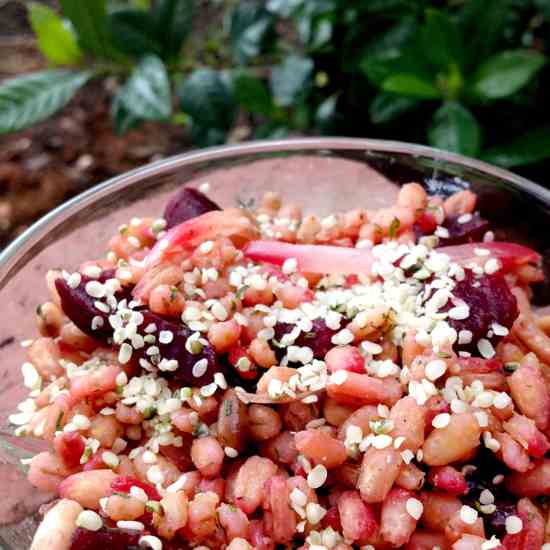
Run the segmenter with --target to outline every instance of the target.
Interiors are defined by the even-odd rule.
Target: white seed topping
[[[117,527],[121,529],[126,529],[130,530],[141,531],[145,529],[144,524],[138,521],[127,521],[119,520],[121,521],[117,521]]]
[[[522,531],[523,527],[523,523],[520,517],[513,515],[511,515],[506,518],[505,523],[505,528],[507,533],[511,535],[517,534]]]
[[[121,364],[125,364],[129,362],[132,356],[133,350],[132,346],[124,341],[119,349],[118,360]]]
[[[224,448],[224,452],[227,457],[232,458],[236,458],[238,455],[238,451],[232,447],[227,446]]]
[[[422,515],[423,511],[423,504],[418,499],[414,498],[409,498],[406,502],[406,510],[408,514],[416,520],[419,520]]]
[[[482,356],[487,359],[493,358],[496,352],[494,348],[489,340],[483,338],[478,341],[477,346],[478,350]]]
[[[468,305],[462,305],[453,307],[449,310],[448,314],[451,319],[457,320],[461,320],[469,318],[470,312]]]
[[[159,343],[164,344],[168,344],[172,342],[174,338],[174,333],[168,330],[164,330],[159,332],[159,338],[158,336]]]
[[[82,278],[80,273],[76,272],[70,275],[67,280],[67,284],[68,284],[70,288],[75,289],[80,285],[81,281]]]
[[[212,241],[204,241],[199,247],[199,251],[203,254],[208,254],[213,250],[214,246],[214,242]]]
[[[326,467],[322,465],[317,465],[308,473],[307,480],[308,485],[313,489],[317,489],[321,487],[325,482],[327,478],[328,474]]]
[[[437,429],[438,428],[440,429],[445,427],[449,424],[450,420],[450,415],[447,413],[440,413],[433,418],[432,422],[432,426]]]
[[[306,514],[307,520],[310,524],[315,525],[319,523],[327,513],[323,507],[318,504],[313,502],[309,502],[306,506]]]
[[[467,505],[463,505],[460,510],[460,517],[463,522],[469,525],[473,525],[477,521],[478,517],[478,512],[473,508]]]
[[[115,468],[120,464],[120,460],[118,456],[114,453],[111,451],[104,451],[101,456],[104,463],[110,468]]]
[[[81,414],[77,414],[72,418],[71,423],[79,430],[85,430],[89,428],[91,424],[91,423],[90,419],[86,416]]]
[[[201,359],[195,363],[192,369],[192,373],[195,378],[199,378],[203,376],[206,372],[208,367],[208,361],[206,358],[202,358],[204,359]]]
[[[346,345],[354,341],[354,336],[352,332],[348,329],[344,329],[340,331],[331,337],[331,342],[336,345]]]
[[[97,281],[89,281],[85,286],[85,290],[88,295],[94,298],[103,298],[106,294],[106,290],[105,286],[101,283]]]
[[[390,436],[386,434],[379,434],[381,435],[376,435],[372,441],[372,445],[377,449],[383,449],[389,447],[393,442],[393,438]]]
[[[289,258],[283,263],[282,270],[284,274],[289,275],[295,272],[296,272],[298,266],[297,261],[295,258]]]
[[[486,489],[484,489],[480,494],[479,498],[479,502],[482,504],[493,504],[495,499],[494,495],[493,494],[490,490]]]
[[[139,542],[140,547],[148,547],[154,550],[162,550],[163,545],[161,540],[157,537],[153,535],[147,535],[140,537]]]
[[[342,369],[343,370],[338,370],[332,374],[330,378],[330,382],[336,385],[341,385],[347,380],[348,376],[347,371]]]
[[[147,493],[140,487],[134,486],[132,486],[129,492],[131,496],[142,502],[146,502],[149,500],[148,497]]]
[[[78,516],[76,520],[76,526],[92,531],[97,531],[103,527],[103,522],[101,517],[96,512],[89,510],[83,510]]]
[[[428,363],[425,368],[425,373],[427,378],[432,381],[436,380],[445,374],[447,367],[446,363],[442,360],[433,360]]]

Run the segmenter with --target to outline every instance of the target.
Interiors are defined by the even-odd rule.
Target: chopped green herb
[[[311,331],[313,332],[308,332],[304,334],[304,338],[307,339],[312,339],[316,337],[316,336],[315,332]]]
[[[149,406],[151,407],[147,407],[143,412],[143,415],[145,419],[149,419],[153,417],[155,415],[156,411],[156,407],[152,406]]]
[[[450,354],[446,352],[437,352],[437,356],[440,358],[444,359],[448,359],[452,357],[451,354]]]
[[[507,362],[509,363],[505,363],[504,368],[506,372],[511,373],[515,372],[520,366],[521,365],[517,362]]]
[[[147,511],[154,513],[162,514],[163,511],[161,506],[159,502],[157,501],[148,501],[145,503],[145,507]]]
[[[84,451],[80,459],[80,464],[84,464],[88,461],[91,456],[93,452],[91,448],[87,446]]]
[[[270,342],[276,347],[280,349],[284,348],[286,347],[282,345],[281,342],[274,338],[272,338]]]
[[[395,238],[400,227],[400,220],[396,217],[394,217],[390,225],[389,230],[389,234],[390,238]]]
[[[392,421],[387,419],[383,419],[379,420],[373,420],[368,423],[372,432],[378,435],[388,433],[392,430],[394,426]]]
[[[382,238],[383,234],[383,230],[381,226],[377,224],[374,224],[374,227],[375,233],[378,238]]]
[[[56,431],[58,431],[62,429],[62,421],[64,414],[64,413],[62,410],[58,415],[56,421]]]
[[[249,287],[248,285],[243,285],[237,290],[236,294],[236,298],[240,300],[241,299],[243,298],[244,294]]]
[[[230,400],[229,399],[225,399],[223,403],[223,412],[224,416],[230,416],[232,412],[232,404]]]
[[[173,286],[171,287],[170,288],[170,301],[175,301],[178,291],[177,287]]]
[[[240,208],[247,210],[252,210],[254,209],[255,201],[253,198],[246,199],[242,198],[237,198],[237,203]]]

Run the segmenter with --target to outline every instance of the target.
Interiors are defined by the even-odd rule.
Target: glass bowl
[[[107,241],[120,225],[134,216],[160,216],[168,197],[178,186],[210,183],[209,196],[224,207],[255,200],[268,190],[279,191],[283,197],[300,203],[305,211],[326,215],[332,212],[361,206],[370,210],[394,203],[399,184],[411,181],[420,181],[433,193],[447,194],[468,187],[478,193],[480,210],[492,223],[498,238],[507,238],[530,245],[548,258],[550,254],[550,191],[517,175],[476,160],[426,147],[398,142],[337,138],[255,142],[188,153],[157,162],[105,182],[69,201],[38,221],[0,254],[0,295],[3,313],[0,321],[0,545],[14,550],[28,548],[37,524],[39,506],[54,497],[32,488],[25,478],[25,469],[20,460],[43,448],[41,442],[31,438],[15,438],[8,417],[27,393],[22,383],[20,366],[25,360],[25,351],[19,342],[35,337],[34,310],[47,296],[44,274],[50,268],[76,268],[82,261],[103,255]],[[550,301],[546,287],[542,285],[535,295],[541,306]]]

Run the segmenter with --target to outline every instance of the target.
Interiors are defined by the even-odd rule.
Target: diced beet
[[[315,358],[323,360],[326,354],[334,345],[331,341],[332,336],[338,331],[329,328],[323,319],[315,319],[312,323],[312,330],[306,333],[302,332],[295,341],[294,345],[303,347],[306,346],[311,348]],[[288,323],[277,323],[274,328],[275,332],[275,339],[279,342],[284,335],[290,333],[296,325]],[[279,355],[283,355],[283,350],[279,348],[275,348],[275,352]]]
[[[162,331],[167,331],[173,333],[173,340],[167,344],[163,344],[157,341],[155,345],[159,348],[160,356],[166,360],[174,359],[178,361],[179,365],[176,371],[160,371],[161,376],[188,385],[201,386],[212,382],[215,373],[220,371],[216,353],[211,346],[205,345],[200,353],[194,354],[190,353],[185,347],[186,342],[192,331],[185,326],[165,319],[147,310],[143,310],[144,321],[137,330],[145,337],[144,329],[152,323],[156,325],[157,330],[154,334],[158,334]],[[206,371],[201,377],[194,377],[192,372],[194,364],[205,358],[208,364]],[[150,358],[145,354],[146,347],[135,351],[139,357]]]
[[[212,382],[214,374],[219,370],[216,354],[211,346],[205,346],[199,354],[191,354],[185,347],[188,338],[192,332],[184,325],[175,323],[157,315],[148,310],[140,310],[145,320],[138,328],[138,332],[141,336],[146,337],[145,328],[151,324],[156,325],[156,336],[161,331],[170,331],[174,336],[170,343],[164,344],[157,341],[156,345],[159,349],[160,357],[168,360],[173,359],[177,360],[180,366],[174,371],[160,371],[162,376],[189,385],[203,385]],[[109,322],[109,314],[99,310],[94,306],[95,299],[87,294],[85,290],[86,283],[92,279],[82,276],[81,284],[75,289],[71,288],[63,278],[56,279],[56,287],[60,295],[63,311],[81,330],[91,336],[107,342],[112,336],[114,332]],[[192,375],[193,365],[204,357],[208,363],[207,371],[202,376],[197,378]],[[149,361],[151,357],[147,356],[146,352],[149,346],[145,346],[139,349],[134,350],[133,359],[145,358]],[[96,316],[103,318],[103,325],[96,330],[91,329],[92,319]],[[97,279],[103,282],[109,278],[104,271],[104,279]],[[122,294],[116,298],[127,298]],[[115,274],[111,270],[110,277]]]
[[[142,534],[140,531],[104,527],[97,531],[93,531],[78,527],[74,533],[71,540],[70,550],[97,550],[101,549],[110,550],[126,550],[131,547],[139,547],[139,540]]]
[[[493,535],[501,538],[505,533],[505,520],[508,515],[517,515],[516,498],[505,489],[504,482],[496,485],[492,482],[497,475],[505,475],[510,472],[505,465],[495,457],[494,453],[481,446],[476,457],[468,463],[476,466],[475,470],[466,474],[466,479],[468,486],[468,493],[460,498],[463,503],[475,508],[479,505],[480,494],[485,489],[490,490],[495,499],[496,512],[489,514],[479,514],[483,519],[488,538]]]
[[[221,210],[219,206],[198,190],[193,188],[185,187],[174,196],[170,200],[166,206],[164,213],[164,218],[167,223],[167,230],[181,223],[210,211]]]
[[[449,238],[439,238],[439,246],[457,245],[472,242],[481,242],[483,237],[490,227],[488,221],[482,218],[478,211],[471,214],[471,219],[464,223],[459,222],[462,216],[454,216],[446,218],[443,225],[449,232]]]
[[[148,497],[152,500],[160,501],[161,498],[156,489],[151,485],[129,476],[119,476],[111,483],[111,494],[120,493],[129,494],[131,487],[134,486],[138,487],[144,490]]]
[[[109,324],[108,318],[109,314],[97,309],[93,303],[97,300],[86,292],[85,288],[86,284],[94,279],[85,275],[81,275],[81,283],[75,288],[70,287],[66,280],[61,277],[57,278],[55,282],[56,289],[61,299],[61,306],[64,312],[75,325],[81,330],[92,337],[104,340],[112,335],[112,329]],[[97,281],[103,283],[115,275],[114,270],[104,270]],[[93,317],[100,317],[103,321],[103,325],[95,330],[91,329]]]
[[[478,353],[477,342],[482,338],[488,338],[494,345],[501,339],[497,336],[487,337],[493,323],[497,323],[509,329],[519,314],[516,299],[511,292],[503,275],[499,272],[492,274],[484,274],[477,278],[470,269],[465,269],[465,279],[458,282],[452,292],[455,297],[465,302],[470,309],[468,318],[462,320],[448,319],[449,324],[458,332],[462,330],[471,331],[473,335],[472,342],[466,345],[456,345],[457,349]],[[446,309],[450,308],[452,304],[447,304]]]

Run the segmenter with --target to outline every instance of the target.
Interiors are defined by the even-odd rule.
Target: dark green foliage
[[[546,107],[550,73],[546,60],[550,42],[550,9],[548,0],[264,0],[225,1],[224,28],[214,29],[212,38],[190,49],[186,45],[192,29],[193,17],[201,16],[198,0],[159,0],[153,1],[61,0],[61,14],[38,3],[30,3],[30,18],[42,52],[53,65],[73,66],[74,71],[53,70],[0,85],[0,132],[14,131],[39,121],[61,108],[89,77],[115,74],[121,86],[112,103],[113,124],[118,132],[124,132],[145,120],[164,120],[187,124],[197,145],[223,144],[238,119],[250,127],[253,138],[281,137],[293,133],[325,133],[386,138],[420,142],[529,172],[529,166],[550,158],[550,112]]]

